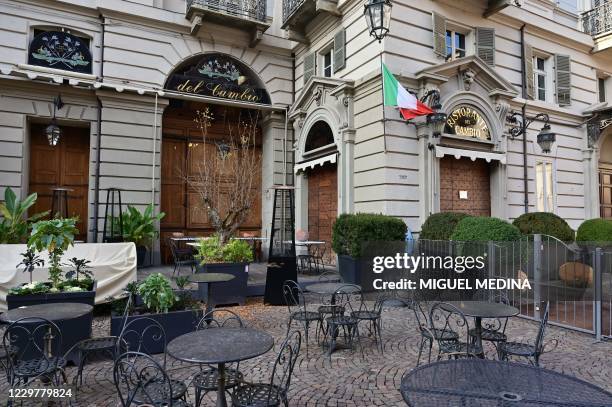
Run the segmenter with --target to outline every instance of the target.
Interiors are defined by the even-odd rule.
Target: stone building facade
[[[244,231],[267,236],[271,217],[273,185],[296,185],[296,229],[308,230],[310,239],[331,240],[331,226],[337,214],[348,212],[380,212],[400,217],[417,233],[428,214],[446,209],[513,219],[525,211],[553,211],[575,227],[584,219],[600,216],[612,217],[612,104],[612,35],[610,2],[553,3],[547,0],[501,1],[393,0],[390,33],[380,44],[368,34],[361,0],[20,0],[0,1],[0,189],[9,186],[22,195],[36,190],[41,196],[39,210],[50,204],[52,186],[66,186],[73,190],[68,201],[72,211],[81,217],[82,240],[95,241],[102,234],[107,189],[121,188],[123,203],[141,208],[151,203],[168,214],[161,226],[163,238],[174,232],[209,234],[211,226],[193,210],[192,195],[181,176],[197,159],[197,132],[192,123],[194,112],[207,105],[224,118],[245,110],[257,112],[257,124],[261,135],[262,173],[258,204]],[[438,137],[422,118],[405,122],[394,108],[382,106],[381,60],[407,89],[420,96],[435,88],[440,93],[441,111],[462,121],[449,123]],[[523,141],[510,137],[507,116],[525,105],[528,117],[547,112],[556,140],[549,155],[542,152],[534,138],[544,123],[535,121],[526,135],[526,195],[524,186]],[[45,141],[44,130],[54,116],[64,138],[54,148]],[[60,94],[64,107],[54,110],[54,100]],[[522,71],[527,73],[526,93],[522,88]],[[228,130],[219,125],[218,140]]]

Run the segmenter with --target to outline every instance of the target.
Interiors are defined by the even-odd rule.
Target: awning
[[[438,159],[446,155],[454,156],[456,159],[460,159],[462,157],[470,158],[473,162],[477,159],[483,159],[488,162],[494,160],[498,161],[503,164],[506,164],[506,155],[502,153],[497,153],[474,150],[469,150],[446,147],[435,145],[435,154]]]
[[[309,168],[313,168],[318,165],[323,165],[328,162],[331,163],[336,163],[337,159],[337,152],[321,157],[304,162],[296,164],[294,167],[294,171],[296,174],[300,171],[302,171]]]

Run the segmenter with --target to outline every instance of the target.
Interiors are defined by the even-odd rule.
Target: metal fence
[[[596,36],[612,30],[612,1],[607,1],[595,8],[582,14],[581,18],[584,32],[592,36]]]
[[[267,17],[266,10],[266,0],[188,0],[186,4],[188,12],[191,8],[204,9],[208,9],[243,18],[265,22]]]
[[[304,4],[306,0],[283,0],[283,22],[287,21],[287,20],[294,12],[296,10],[303,4]]]
[[[484,268],[479,271],[479,277],[516,280],[527,279],[532,289],[523,289],[513,288],[506,290],[510,302],[519,309],[522,316],[538,320],[543,312],[545,302],[550,302],[550,323],[593,334],[598,338],[612,336],[612,251],[607,251],[594,244],[577,245],[564,243],[552,237],[543,235],[533,235],[519,241],[509,242],[466,242],[419,240],[415,243],[413,255],[422,257],[437,256],[456,258],[460,256],[484,256]],[[434,264],[419,269],[419,279],[434,274],[438,277],[443,273],[456,273],[456,271]],[[443,295],[452,295],[449,291]]]

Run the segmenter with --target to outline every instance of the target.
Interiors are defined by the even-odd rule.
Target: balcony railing
[[[266,6],[266,0],[187,0],[187,14],[191,14],[195,10],[208,10],[233,16],[240,18],[257,21],[264,23],[267,21]]]
[[[283,22],[287,21],[288,18],[300,7],[304,4],[306,0],[283,0]]]
[[[589,11],[582,14],[582,23],[584,32],[589,34],[592,36],[596,36],[608,32],[612,32],[612,1],[609,1]]]

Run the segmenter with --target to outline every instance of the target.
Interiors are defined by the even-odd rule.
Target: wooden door
[[[321,240],[326,242],[326,251],[325,256],[327,261],[331,261],[334,257],[331,251],[332,232],[332,228],[337,216],[337,164],[327,164],[321,167],[316,167],[308,172],[308,240]]]
[[[444,212],[448,211],[465,213],[476,216],[490,216],[491,212],[490,181],[490,176],[488,163],[484,160],[480,159],[473,161],[468,158],[457,159],[451,156],[446,156],[440,159],[440,210]]]
[[[68,193],[68,206],[69,216],[75,216],[79,219],[77,225],[79,231],[76,240],[87,240],[89,162],[90,128],[61,126],[62,132],[59,142],[56,146],[49,146],[45,133],[45,124],[31,124],[30,129],[29,193],[37,192],[38,196],[36,204],[31,208],[30,213],[34,213],[51,210],[52,202],[52,188],[60,186],[73,190]]]
[[[612,165],[602,165],[599,169],[600,205],[600,218],[612,219]]]

